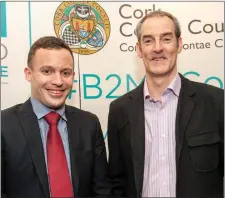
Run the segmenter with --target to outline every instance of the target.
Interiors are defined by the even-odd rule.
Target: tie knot
[[[60,118],[60,115],[57,113],[53,111],[51,112],[46,115],[44,116],[46,117],[44,117],[48,124],[51,125],[57,125]]]

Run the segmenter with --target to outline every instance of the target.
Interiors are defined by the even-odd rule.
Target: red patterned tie
[[[65,198],[73,197],[72,184],[70,178],[69,171],[68,167],[65,153],[62,140],[58,130],[57,126],[60,116],[57,112],[51,112],[45,116],[45,119],[49,125],[49,129],[47,139],[47,154],[48,170],[50,187],[51,193],[51,197],[61,197]]]

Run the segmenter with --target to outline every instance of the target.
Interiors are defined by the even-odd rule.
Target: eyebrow
[[[39,68],[41,69],[55,69],[51,66],[47,65],[44,65]]]
[[[160,34],[160,38],[164,37],[165,36],[173,36],[173,33],[171,32],[167,32]],[[142,39],[150,38],[154,38],[154,36],[150,34],[145,34],[147,35],[143,35]]]
[[[45,69],[53,71],[57,70],[55,69],[57,68],[48,65],[44,65],[40,67],[39,70],[40,71]],[[74,71],[73,68],[67,67],[60,69],[61,73],[63,71],[68,71],[73,72]]]
[[[63,68],[62,71],[73,71],[73,69],[71,68]]]
[[[50,69],[55,69],[55,67],[48,65],[43,65],[39,68],[43,69],[41,68]],[[63,70],[68,69],[74,69],[72,68],[68,66],[69,67],[62,68]]]

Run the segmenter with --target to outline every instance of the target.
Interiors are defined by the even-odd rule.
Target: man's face
[[[38,49],[35,53],[33,57],[32,64],[32,68],[25,68],[24,72],[27,80],[31,83],[31,92],[33,97],[44,105],[52,109],[57,109],[64,104],[67,97],[71,90],[73,85],[74,75],[74,70],[73,59],[69,51],[65,49]]]
[[[182,48],[182,41],[180,37],[177,42],[175,34],[175,27],[173,22],[170,18],[166,17],[155,17],[146,19],[142,25],[141,30],[141,37],[139,43],[137,43],[137,52],[139,57],[142,58],[146,69],[146,73],[150,75],[159,76],[164,76],[169,74],[172,72],[177,70],[176,62],[177,60],[177,54],[181,52]]]

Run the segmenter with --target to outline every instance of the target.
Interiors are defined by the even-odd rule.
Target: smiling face
[[[73,58],[68,50],[63,48],[61,49],[45,49],[41,48],[36,51],[33,57],[32,62],[32,66],[28,67],[24,70],[26,78],[31,84],[31,93],[33,97],[44,105],[52,109],[57,109],[64,105],[67,98],[71,90],[73,85],[74,75],[74,67]]]
[[[137,52],[139,57],[143,59],[143,63],[144,63],[147,75],[153,76],[163,76],[167,75],[171,73],[177,73],[177,55],[181,52],[182,48],[182,42],[181,38],[176,39],[175,32],[175,27],[173,21],[169,17],[165,16],[159,16],[155,17],[147,18],[143,23],[141,29],[141,35],[139,43],[137,43]]]

